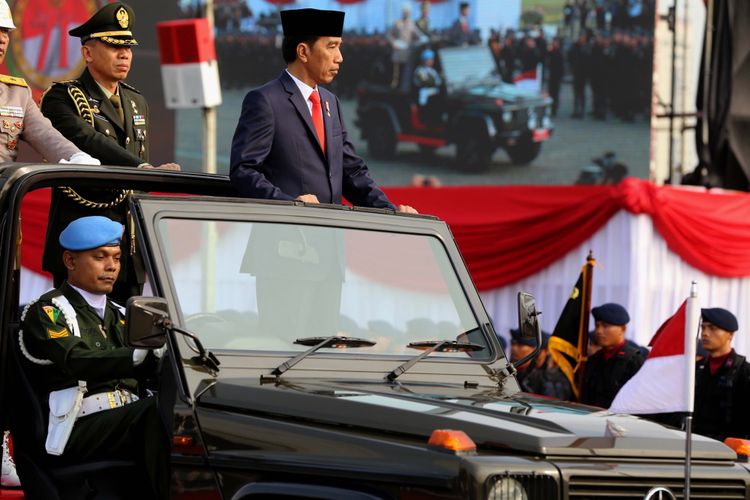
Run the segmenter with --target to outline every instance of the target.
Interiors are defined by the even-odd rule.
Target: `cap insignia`
[[[116,18],[121,28],[126,29],[128,28],[130,20],[129,21],[129,16],[125,8],[121,7],[116,13]]]

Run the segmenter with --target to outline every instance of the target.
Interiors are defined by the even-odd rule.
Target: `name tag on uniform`
[[[146,122],[145,117],[146,116],[137,114],[133,116],[133,122],[134,126],[142,126],[146,125]]]
[[[22,107],[14,106],[0,106],[0,115],[4,116],[8,116],[18,118],[24,117],[24,112]]]

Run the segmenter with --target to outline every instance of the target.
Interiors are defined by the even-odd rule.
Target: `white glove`
[[[84,152],[79,151],[71,156],[69,160],[62,159],[58,162],[61,164],[71,164],[94,165],[101,165],[101,162],[97,159]]]
[[[146,349],[135,348],[133,352],[133,362],[134,366],[137,366],[141,364],[145,359],[149,351]]]

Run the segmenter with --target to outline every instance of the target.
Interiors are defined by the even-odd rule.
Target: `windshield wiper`
[[[396,368],[385,376],[385,380],[392,382],[398,377],[404,373],[418,362],[434,352],[472,352],[486,349],[483,346],[471,343],[464,343],[454,340],[429,340],[431,341],[414,342],[407,344],[407,348],[426,350],[419,355],[407,361]]]
[[[358,347],[370,347],[375,345],[375,342],[359,338],[340,336],[332,336],[328,337],[308,337],[295,340],[294,344],[313,346],[312,348],[299,354],[278,366],[270,373],[274,378],[278,378],[282,374],[304,359],[318,350],[325,347],[335,348]]]

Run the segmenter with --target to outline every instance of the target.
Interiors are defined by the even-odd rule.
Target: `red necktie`
[[[325,132],[323,120],[321,103],[319,94],[317,90],[314,90],[309,98],[312,103],[312,119],[321,148],[325,155]]]

